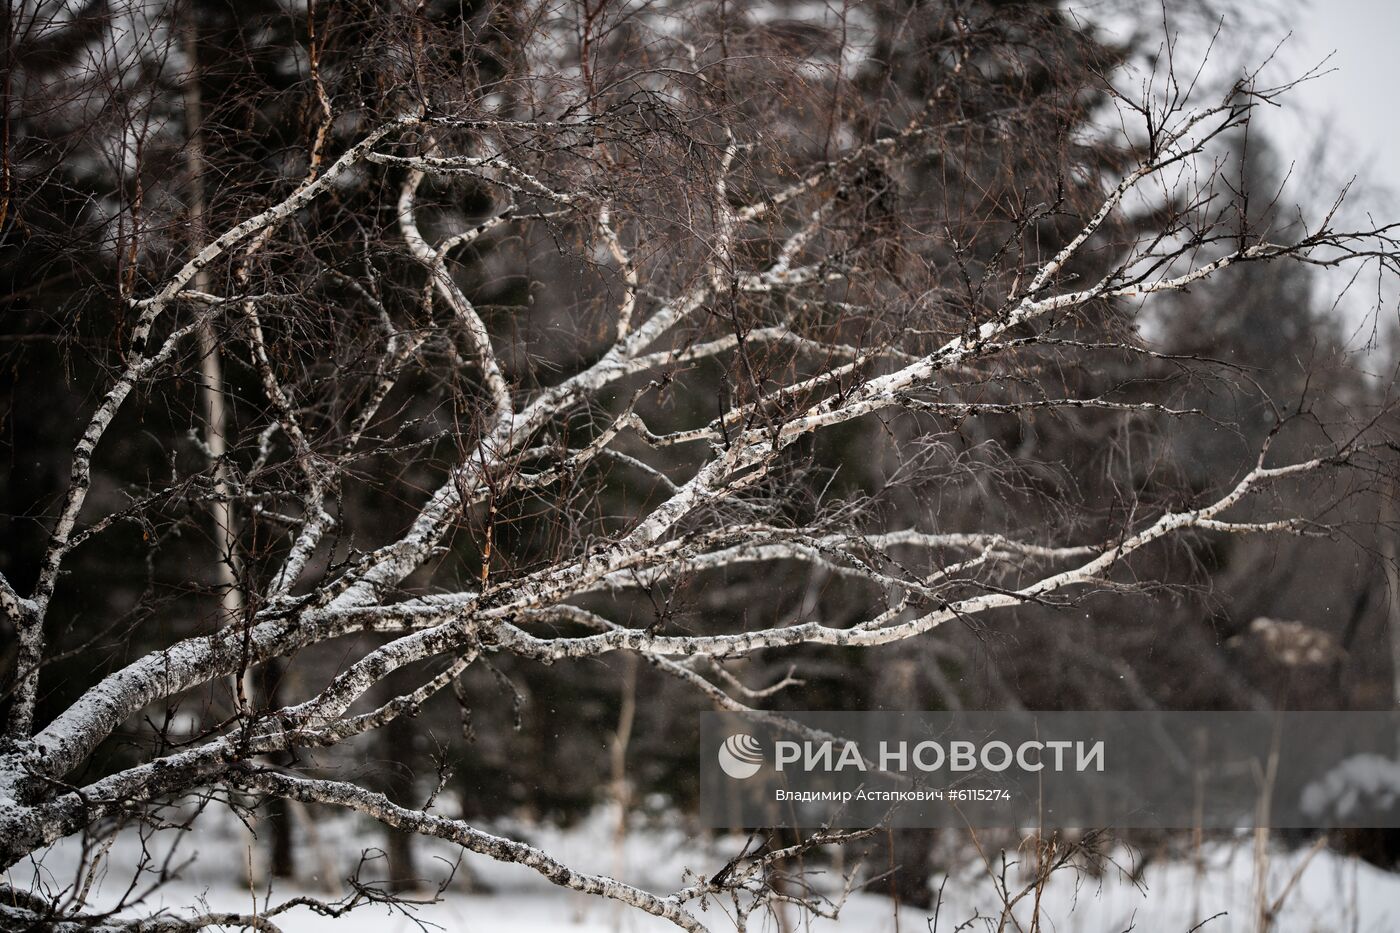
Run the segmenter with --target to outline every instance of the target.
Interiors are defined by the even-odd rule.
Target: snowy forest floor
[[[160,857],[179,837],[174,864],[185,863],[178,879],[159,888],[128,914],[204,911],[258,912],[298,894],[333,900],[366,852],[381,857],[361,865],[361,882],[382,875],[382,838],[368,825],[342,815],[300,820],[297,855],[305,881],[249,884],[250,835],[226,810],[210,808],[194,822],[192,831],[164,830],[142,838],[135,830],[119,833],[89,900],[89,909],[106,909],[124,894],[143,850]],[[1065,869],[1053,875],[1040,900],[1041,930],[1119,933],[1127,930],[1220,933],[1256,930],[1255,859],[1252,838],[1241,835],[1237,842],[1206,844],[1195,859],[1151,861],[1135,882],[1112,865],[1095,875]],[[407,913],[372,903],[336,920],[299,908],[276,918],[285,931],[379,933],[431,929],[523,933],[642,933],[675,927],[628,908],[555,887],[529,870],[467,855],[437,901]],[[1387,931],[1400,929],[1400,876],[1327,850],[1274,846],[1268,855],[1268,900],[1288,890],[1274,929],[1286,933],[1317,931]],[[723,836],[702,841],[678,828],[634,827],[618,853],[612,816],[602,809],[570,829],[514,823],[493,827],[527,840],[578,869],[613,875],[663,893],[685,885],[688,868],[710,871],[743,845],[743,839]],[[935,928],[931,912],[905,907],[897,911],[888,897],[852,894],[837,919],[751,918],[749,930],[979,931],[997,926],[973,918],[999,915],[1001,902],[990,874],[974,857],[947,875]],[[26,884],[37,875],[53,894],[73,885],[82,844],[67,839],[35,861],[19,864],[10,873],[11,883]],[[418,872],[434,880],[448,877],[460,850],[433,840],[417,841]],[[724,905],[714,902],[699,917],[714,931],[736,929]],[[1015,912],[1022,929],[1030,930],[1034,897],[1026,897]],[[1013,893],[1021,887],[1015,852],[1009,852],[1007,877]],[[829,867],[822,877],[838,892],[841,872]],[[1112,860],[1127,868],[1136,856],[1123,849]]]

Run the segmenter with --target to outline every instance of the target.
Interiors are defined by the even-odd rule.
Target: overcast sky
[[[1400,0],[1277,0],[1255,3],[1234,0],[1226,5],[1226,20],[1206,73],[1214,95],[1227,87],[1244,66],[1256,66],[1282,44],[1275,59],[1259,79],[1266,86],[1295,79],[1326,59],[1319,76],[1300,85],[1284,98],[1284,108],[1260,108],[1254,125],[1274,140],[1280,159],[1292,165],[1294,181],[1284,195],[1312,215],[1327,208],[1341,186],[1356,177],[1347,201],[1351,223],[1362,224],[1369,212],[1376,222],[1400,220]],[[1118,35],[1128,23],[1157,40],[1162,34],[1159,0],[1068,0],[1068,8]],[[1213,27],[1209,21],[1174,12],[1171,27],[1183,34],[1176,57],[1179,71],[1194,70]],[[1376,307],[1376,282],[1373,273],[1366,284],[1351,288],[1343,305],[1347,318],[1358,323],[1369,320]],[[1390,279],[1382,289],[1383,319],[1395,325],[1399,284]],[[1346,284],[1349,273],[1328,275],[1334,294]],[[1200,0],[1187,0],[1189,10],[1201,10]],[[1147,19],[1142,12],[1149,7],[1156,9]]]
[[[1284,66],[1301,72],[1330,54],[1326,64],[1327,73],[1298,87],[1293,107],[1265,117],[1264,125],[1283,151],[1317,166],[1292,193],[1306,208],[1309,195],[1319,201],[1332,198],[1338,184],[1357,176],[1348,200],[1353,222],[1362,223],[1367,212],[1379,223],[1400,220],[1400,3],[1395,0],[1317,0],[1283,8],[1291,34],[1279,58]],[[1368,344],[1377,304],[1375,275],[1349,290],[1340,308],[1355,325],[1352,347]],[[1395,326],[1400,283],[1389,275],[1380,289],[1380,323]],[[1339,270],[1326,275],[1334,291],[1344,288],[1349,274]]]
[[[1299,109],[1305,121],[1298,131],[1329,131],[1336,148],[1327,160],[1339,170],[1359,172],[1365,181],[1390,188],[1392,195],[1400,191],[1400,4],[1392,0],[1317,0],[1299,7],[1285,62],[1299,67],[1334,53],[1328,64],[1334,71],[1297,89]]]

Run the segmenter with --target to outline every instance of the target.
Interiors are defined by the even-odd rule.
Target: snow
[[[1358,813],[1384,813],[1393,808],[1400,791],[1400,764],[1386,757],[1373,754],[1359,754],[1343,760],[1333,769],[1316,782],[1304,788],[1301,804],[1303,811],[1310,816],[1323,818],[1331,816],[1354,819]]]
[[[1149,863],[1136,885],[1117,869],[1096,878],[1066,870],[1053,875],[1041,900],[1041,929],[1060,931],[1187,931],[1208,916],[1201,933],[1242,933],[1256,928],[1253,910],[1255,866],[1251,839],[1242,834],[1235,842],[1204,846],[1197,864],[1190,859]],[[367,905],[337,920],[300,908],[275,918],[287,933],[396,933],[429,929],[522,933],[642,933],[676,928],[635,910],[555,887],[529,870],[469,855],[438,903],[420,907],[410,917],[380,905]],[[352,872],[366,850],[376,853],[383,840],[368,825],[348,816],[303,821],[299,861],[309,875],[301,885],[247,883],[250,834],[224,812],[209,811],[200,817],[193,832],[161,831],[147,843],[156,852],[180,836],[180,852],[195,857],[178,879],[162,888],[133,913],[202,910],[253,912],[299,894],[331,899],[314,874],[336,872],[337,882]],[[612,817],[604,808],[570,829],[508,821],[489,828],[523,838],[576,868],[612,875],[665,894],[688,883],[687,867],[710,872],[743,842],[734,838],[698,839],[677,826],[632,828],[621,850],[620,872]],[[1274,900],[1301,866],[1303,872],[1285,902],[1275,929],[1284,933],[1391,931],[1400,927],[1400,876],[1325,849],[1308,859],[1308,850],[1270,847],[1268,897]],[[789,930],[931,931],[929,917],[924,911],[903,908],[897,918],[890,899],[860,893],[847,902],[837,923],[821,918]],[[1000,903],[987,872],[975,863],[955,870],[944,887],[938,930],[950,931],[975,915],[997,914]],[[54,891],[73,883],[79,851],[77,841],[65,840],[34,863],[15,866],[11,882],[26,883],[34,871]],[[120,834],[90,906],[110,905],[125,887],[142,846],[136,832]],[[459,856],[453,847],[425,839],[419,847],[419,871],[442,879]],[[719,901],[696,915],[714,931],[734,930],[734,923]],[[1029,929],[1033,897],[1026,897],[1016,912],[1023,929]],[[775,917],[752,920],[750,930],[779,931]],[[1014,893],[1024,881],[1014,863],[1007,876]],[[366,862],[361,880],[375,877],[381,858]],[[1132,855],[1119,851],[1117,864],[1130,867]]]

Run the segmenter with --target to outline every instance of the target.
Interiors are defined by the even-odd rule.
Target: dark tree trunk
[[[267,840],[269,848],[269,871],[272,878],[293,879],[297,877],[297,865],[294,839],[295,830],[291,803],[281,798],[271,798],[266,805]],[[262,671],[262,699],[265,709],[278,709],[282,704],[281,682],[285,672],[285,666],[277,660],[265,665]],[[291,756],[281,754],[273,757],[277,764],[291,764]]]
[[[268,826],[269,860],[269,871],[273,877],[283,879],[294,879],[297,875],[291,811],[290,804],[282,798],[273,798],[268,801],[266,808],[266,819]]]
[[[926,909],[932,907],[932,879],[935,868],[932,851],[936,831],[929,829],[892,829],[882,836],[871,851],[871,875],[882,876],[868,887],[874,892],[885,894],[900,903]],[[920,673],[921,660],[889,652],[877,658],[871,694],[874,709],[924,709],[930,697]],[[935,659],[927,658],[922,663],[937,663]]]
[[[384,791],[395,803],[407,806],[416,806],[422,802],[413,800],[414,783],[411,769],[407,763],[414,761],[414,728],[411,720],[402,718],[381,731]],[[391,890],[398,892],[413,890],[422,884],[417,869],[413,844],[413,834],[385,828],[387,835],[385,849],[388,860],[389,882]]]

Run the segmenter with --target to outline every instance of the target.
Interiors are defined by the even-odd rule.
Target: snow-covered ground
[[[1238,933],[1255,930],[1255,862],[1251,843],[1242,837],[1237,845],[1214,844],[1204,849],[1200,863],[1180,861],[1150,863],[1136,885],[1116,870],[1093,876],[1062,871],[1053,876],[1040,902],[1042,930],[1117,933],[1127,930],[1188,932],[1210,916],[1201,933]],[[468,855],[439,902],[418,908],[412,918],[379,905],[367,905],[336,921],[299,908],[276,918],[286,932],[383,933],[438,928],[446,930],[591,933],[667,930],[675,927],[630,909],[557,888],[527,869]],[[298,885],[248,884],[249,834],[225,813],[208,811],[182,839],[178,859],[194,857],[179,879],[160,888],[134,912],[148,914],[160,909],[253,912],[300,894],[331,898],[319,875],[333,876],[337,885],[380,840],[367,826],[348,817],[302,822],[300,861],[308,877]],[[697,840],[679,828],[630,831],[619,856],[611,818],[603,810],[571,829],[516,824],[495,827],[541,847],[575,868],[613,875],[663,893],[685,885],[688,866],[712,872],[741,842],[734,839]],[[1286,897],[1275,928],[1285,933],[1384,932],[1400,929],[1400,877],[1322,849],[1311,858]],[[837,922],[823,919],[787,926],[788,930],[931,931],[927,913],[905,908],[897,916],[888,898],[855,894],[845,905]],[[970,865],[956,871],[944,886],[937,930],[951,931],[978,914],[996,916],[1001,904],[986,870]],[[141,849],[141,839],[127,832],[114,844],[91,906],[109,905],[124,891]],[[11,873],[12,883],[27,883],[35,870],[55,892],[74,882],[79,846],[67,840],[46,854],[41,865],[17,866]],[[1277,898],[1307,859],[1308,851],[1274,847],[1269,854],[1269,899]],[[455,848],[429,840],[419,848],[422,874],[441,877],[459,856]],[[733,930],[735,925],[718,902],[699,915],[713,931]],[[146,843],[148,851],[161,852],[178,833],[167,830]],[[1031,897],[1016,910],[1023,929],[1030,930]],[[782,929],[771,916],[749,929]],[[996,928],[979,922],[962,929],[977,931]],[[1017,888],[1018,869],[1012,867],[1007,879]],[[369,864],[361,877],[374,878],[376,863]]]

